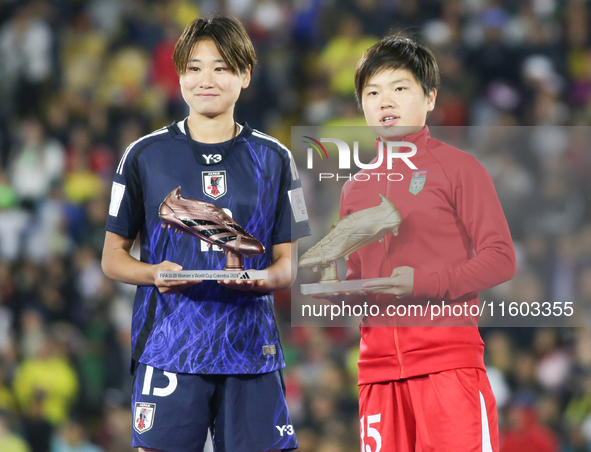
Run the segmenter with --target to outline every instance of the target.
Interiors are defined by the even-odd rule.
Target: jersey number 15
[[[374,415],[367,415],[367,433],[365,430],[365,416],[362,416],[360,420],[360,433],[361,438],[362,452],[380,452],[382,445],[382,441],[381,436],[379,432],[376,428],[370,426],[373,424],[379,423],[381,419],[381,414]],[[365,444],[366,432],[368,437],[375,439],[376,447],[373,451],[368,443],[368,445]]]

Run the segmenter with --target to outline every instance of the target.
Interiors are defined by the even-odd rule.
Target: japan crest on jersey
[[[153,425],[156,404],[152,403],[148,403],[136,402],[135,405],[133,426],[136,431],[141,434],[151,429]]]
[[[417,195],[423,188],[425,184],[426,180],[426,175],[427,171],[415,171],[417,172],[412,172],[412,176],[410,184],[409,190],[412,194]]]
[[[217,199],[226,194],[227,188],[226,171],[211,171],[207,172],[202,172],[202,178],[203,190],[206,195],[214,199]]]

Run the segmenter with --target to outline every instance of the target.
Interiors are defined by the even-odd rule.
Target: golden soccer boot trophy
[[[315,271],[319,268],[321,275],[320,284],[338,283],[342,284],[337,274],[336,260],[343,257],[347,260],[350,254],[375,241],[383,241],[384,236],[391,231],[394,236],[398,235],[398,229],[401,222],[401,217],[400,213],[393,203],[384,196],[380,195],[381,203],[377,206],[358,211],[341,218],[335,222],[324,238],[306,252],[300,259],[299,268],[311,268]]]

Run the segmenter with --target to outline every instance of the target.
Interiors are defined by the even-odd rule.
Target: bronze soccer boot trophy
[[[180,186],[167,196],[159,207],[159,215],[162,221],[162,227],[172,228],[179,232],[188,234],[206,242],[208,246],[215,245],[220,246],[226,255],[226,265],[223,270],[232,271],[240,271],[244,270],[242,263],[242,255],[256,255],[264,253],[265,249],[261,243],[238,224],[220,208],[209,202],[185,198],[180,195]]]

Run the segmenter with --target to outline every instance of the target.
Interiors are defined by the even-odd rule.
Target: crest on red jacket
[[[410,184],[409,190],[412,194],[417,195],[424,187],[426,180],[426,176],[427,170],[423,171],[418,171],[412,172],[412,176]]]

